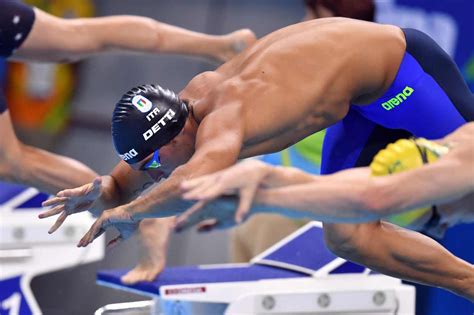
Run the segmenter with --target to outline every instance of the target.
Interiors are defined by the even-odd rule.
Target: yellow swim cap
[[[435,161],[450,150],[446,147],[423,138],[416,139],[402,139],[388,145],[385,149],[380,151],[374,158],[370,166],[372,176],[384,176],[405,171],[416,168]],[[415,209],[411,211],[389,217],[388,221],[403,227],[406,227],[432,209],[430,207]]]

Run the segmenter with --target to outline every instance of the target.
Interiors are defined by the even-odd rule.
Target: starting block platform
[[[167,268],[152,282],[144,282],[133,285],[124,285],[120,280],[127,270],[112,270],[100,271],[97,276],[98,284],[151,297],[152,301],[117,304],[105,306],[97,311],[95,315],[110,314],[164,314],[168,315],[201,314],[224,314],[228,315],[245,314],[400,314],[406,315],[415,314],[415,288],[404,284],[398,279],[373,273],[368,269],[333,255],[324,245],[322,226],[319,222],[311,222],[251,260],[249,264],[226,264],[174,267]]]

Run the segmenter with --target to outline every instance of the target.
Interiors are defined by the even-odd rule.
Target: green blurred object
[[[327,130],[323,130],[316,133],[306,138],[299,142],[294,145],[295,150],[305,158],[311,162],[317,165],[321,165],[322,155],[322,151],[323,143],[326,131]]]

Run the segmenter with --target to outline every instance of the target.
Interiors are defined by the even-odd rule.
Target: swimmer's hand
[[[185,217],[197,212],[212,200],[224,195],[239,195],[239,203],[234,218],[237,223],[241,223],[243,219],[248,213],[255,197],[257,191],[262,185],[265,178],[268,174],[268,165],[258,160],[247,160],[231,167],[213,174],[200,177],[183,182],[181,186],[182,194],[182,198],[186,200],[195,200],[198,202],[187,210],[181,217]]]
[[[39,215],[40,219],[49,217],[60,214],[54,225],[50,229],[48,233],[54,233],[63,223],[70,214],[86,211],[90,211],[95,216],[99,216],[102,211],[107,208],[101,198],[104,194],[105,187],[108,181],[107,177],[97,177],[93,182],[74,189],[68,189],[61,191],[54,197],[42,203],[42,207],[52,207],[51,209],[44,212]]]
[[[199,202],[178,217],[176,221],[175,231],[180,232],[196,226],[198,232],[208,232],[215,229],[222,229],[231,227],[237,224],[235,217],[238,200],[237,196],[225,196],[217,199],[213,201]]]
[[[110,227],[114,226],[120,232],[119,236],[108,243],[107,247],[118,244],[120,242],[130,237],[138,229],[139,221],[134,220],[131,213],[126,206],[120,206],[115,208],[103,211],[102,213],[89,230],[79,242],[77,246],[80,247],[86,247],[105,232]]]

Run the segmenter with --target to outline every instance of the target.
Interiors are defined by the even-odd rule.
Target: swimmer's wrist
[[[146,214],[146,210],[147,208],[141,201],[142,198],[138,198],[124,206],[125,207],[125,211],[129,214],[132,220],[137,222],[144,219],[148,217]]]
[[[272,191],[268,189],[259,189],[255,195],[252,208],[252,213],[275,213],[275,211],[274,207],[272,203]]]
[[[270,187],[272,185],[271,180],[272,182],[272,174],[274,173],[275,169],[275,167],[266,163],[262,162],[259,165],[259,170],[262,174],[261,183],[260,181],[260,186],[266,187]]]
[[[101,193],[100,197],[103,203],[109,207],[113,207],[120,203],[120,195],[117,184],[114,178],[110,175],[103,175],[102,177],[101,175],[102,181],[102,186]]]

